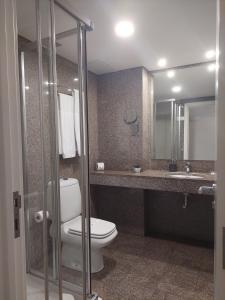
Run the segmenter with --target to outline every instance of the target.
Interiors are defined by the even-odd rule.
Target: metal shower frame
[[[87,78],[87,58],[86,31],[93,31],[93,25],[90,20],[80,17],[69,4],[64,0],[49,0],[50,8],[50,25],[51,29],[50,44],[50,72],[51,80],[53,84],[49,86],[50,96],[50,132],[52,149],[51,150],[51,158],[52,166],[51,170],[52,176],[53,198],[53,207],[56,218],[55,226],[56,230],[56,238],[53,242],[57,250],[54,254],[54,265],[55,273],[52,278],[49,278],[48,269],[47,213],[47,200],[45,167],[46,163],[44,157],[45,153],[43,121],[41,121],[41,126],[40,133],[42,141],[41,149],[42,157],[41,161],[43,173],[42,180],[42,191],[41,195],[42,199],[44,216],[43,221],[43,242],[44,262],[45,300],[49,299],[48,285],[50,280],[58,284],[59,292],[59,299],[62,300],[62,283],[61,268],[61,233],[60,210],[59,166],[58,136],[57,99],[57,81],[56,58],[56,40],[66,37],[77,34],[78,54],[79,95],[80,108],[81,114],[80,114],[81,142],[81,181],[82,213],[82,244],[83,266],[83,299],[97,299],[97,294],[92,294],[91,279],[90,222],[89,177],[88,117]],[[36,0],[36,6],[37,45],[38,55],[39,91],[39,107],[40,119],[43,120],[43,77],[42,54],[44,46],[41,31],[41,23],[40,0]],[[27,169],[26,152],[27,138],[26,109],[25,78],[24,55],[22,51],[21,56],[21,64],[20,68],[21,76],[21,95],[22,117],[23,139],[23,155],[24,159],[23,163],[24,171],[24,189],[27,190]],[[77,22],[77,27],[58,34],[55,33],[55,18],[54,9],[55,5],[59,7]],[[25,208],[26,224],[26,248],[28,249],[30,240],[29,237],[29,216],[27,204]],[[32,272],[30,265],[29,251],[27,251],[27,271],[40,276],[37,272]],[[27,45],[27,49],[33,49],[34,42]]]

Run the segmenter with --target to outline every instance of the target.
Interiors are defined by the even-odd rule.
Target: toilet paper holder
[[[105,166],[104,162],[97,162],[96,165],[96,170],[99,171],[104,171],[105,167]]]
[[[44,219],[44,211],[42,210],[39,211],[34,213],[34,219],[36,223],[42,223]],[[46,216],[48,220],[49,217],[49,213],[50,212],[46,211]]]

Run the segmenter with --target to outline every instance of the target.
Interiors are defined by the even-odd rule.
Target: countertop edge
[[[191,193],[198,194],[198,188],[203,185],[211,185],[216,181],[212,178],[191,179],[181,178],[176,178],[165,176],[164,171],[158,171],[159,173],[154,175],[154,171],[152,171],[152,174],[147,174],[141,175],[130,172],[118,171],[99,171],[91,172],[90,177],[90,185],[98,185],[119,187],[136,188],[141,189],[174,192]]]

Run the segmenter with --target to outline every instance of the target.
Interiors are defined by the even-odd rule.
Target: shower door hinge
[[[13,197],[14,213],[14,237],[16,238],[20,237],[20,216],[21,200],[21,196],[19,192],[18,191],[14,191],[16,192],[13,192]]]

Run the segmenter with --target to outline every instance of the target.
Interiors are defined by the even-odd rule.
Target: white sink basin
[[[203,179],[203,177],[198,175],[190,174],[170,174],[168,175],[169,177],[184,179]]]

